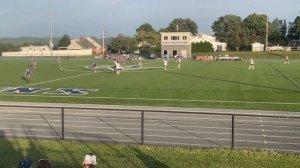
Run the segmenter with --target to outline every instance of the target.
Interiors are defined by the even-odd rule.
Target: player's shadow
[[[28,83],[29,82],[27,78],[25,76],[21,76],[20,78]]]
[[[257,87],[271,89],[285,91],[293,92],[298,93],[300,92],[300,90],[295,90],[280,88],[273,87],[261,85],[248,83],[236,81],[234,81],[222,79],[213,78],[209,77],[193,75],[189,74],[185,74],[176,72],[172,72],[168,71],[163,73],[167,73],[179,75],[192,77],[197,78],[211,80],[222,82],[232,83],[236,84],[240,84],[244,85]]]

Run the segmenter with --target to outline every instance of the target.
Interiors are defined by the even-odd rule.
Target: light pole
[[[52,53],[53,47],[52,32],[52,14],[51,10],[52,10],[51,6],[52,6],[51,0],[49,0],[49,19],[50,33],[50,39],[49,43],[50,51],[50,55],[52,58],[53,55],[53,51]]]

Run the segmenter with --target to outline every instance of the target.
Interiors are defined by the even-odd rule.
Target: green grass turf
[[[31,158],[33,161],[33,167],[35,167],[36,163],[39,159],[49,159],[51,162],[53,167],[60,168],[70,168],[81,167],[85,154],[92,153],[96,155],[97,159],[97,168],[121,168],[125,167],[152,168],[226,168],[230,168],[234,167],[243,168],[257,168],[261,167],[276,168],[298,168],[300,165],[300,155],[286,154],[271,152],[263,152],[251,150],[208,149],[170,147],[142,146],[133,145],[105,144],[83,142],[63,141],[40,140],[20,139],[1,139],[0,142],[0,167],[7,168],[16,168],[18,161],[27,158]]]
[[[64,70],[60,70],[54,59],[38,59],[37,68],[33,69],[32,81],[29,83],[21,79],[25,72],[26,66],[30,64],[30,59],[0,59],[0,76],[1,78],[0,87],[12,87],[23,86],[43,88],[50,88],[51,91],[62,88],[98,89],[98,92],[91,92],[85,96],[57,95],[48,95],[41,92],[32,94],[0,93],[0,101],[22,101],[45,102],[80,103],[110,104],[129,105],[173,106],[188,107],[219,108],[246,109],[274,110],[289,111],[300,111],[300,61],[292,60],[289,65],[285,65],[282,60],[256,60],[255,70],[248,70],[249,60],[244,60],[240,62],[206,62],[187,60],[182,61],[181,69],[177,69],[177,64],[173,61],[169,61],[169,66],[167,71],[163,71],[163,64],[161,60],[145,60],[142,66],[151,68],[142,70],[124,71],[119,75],[109,71],[93,73],[83,67],[92,64],[91,60],[78,59],[62,60],[62,66]],[[98,65],[113,65],[112,61],[98,61]],[[136,64],[133,62],[128,62],[127,65]]]

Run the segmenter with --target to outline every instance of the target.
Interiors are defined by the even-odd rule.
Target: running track
[[[232,143],[232,116],[228,115],[219,115],[224,113],[237,114],[253,114],[258,116],[235,116],[234,128],[234,148],[256,148],[266,150],[272,150],[284,152],[300,153],[300,113],[265,111],[256,111],[240,110],[172,108],[116,106],[84,105],[58,104],[40,103],[24,103],[0,102],[0,105],[14,105],[62,107],[81,107],[104,108],[108,110],[64,109],[64,140],[73,140],[96,141],[100,142],[140,144],[153,145],[183,146],[204,148],[219,147],[231,147]],[[14,137],[48,139],[62,139],[62,124],[61,109],[46,108],[0,107],[0,137]],[[125,109],[138,109],[151,110],[144,113],[144,138],[141,137],[141,111],[123,110]],[[181,113],[152,112],[156,110],[171,111],[181,111]],[[279,115],[285,117],[263,117],[260,115]],[[191,114],[183,113],[191,110],[196,113]],[[295,116],[299,118],[290,118],[286,116]],[[213,113],[211,114],[200,114],[202,113]]]

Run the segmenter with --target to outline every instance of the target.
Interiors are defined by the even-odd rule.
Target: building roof
[[[95,37],[90,36],[86,38],[82,37],[81,36],[79,40],[74,40],[74,42],[75,42],[82,47],[82,49],[98,48],[102,46],[100,42],[100,40],[99,40]]]

